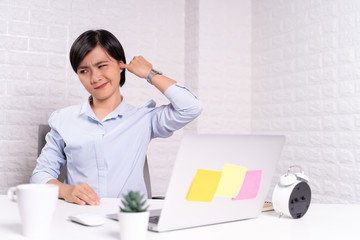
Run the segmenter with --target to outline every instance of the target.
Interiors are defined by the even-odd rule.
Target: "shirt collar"
[[[129,110],[129,106],[124,99],[124,98],[121,94],[122,99],[121,103],[110,113],[101,121],[104,121],[115,118],[120,117],[121,117],[126,114]],[[88,100],[83,103],[80,111],[80,115],[84,114],[85,115],[91,118],[96,121],[99,121],[92,109],[90,103],[92,100],[92,96],[89,96]]]

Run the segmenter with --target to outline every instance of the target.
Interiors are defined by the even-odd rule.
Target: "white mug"
[[[50,230],[52,221],[53,215],[55,211],[58,197],[59,188],[57,185],[49,184],[22,184],[8,189],[8,197],[11,201],[19,203],[18,204],[22,225],[23,236],[36,239],[41,239],[46,238]]]

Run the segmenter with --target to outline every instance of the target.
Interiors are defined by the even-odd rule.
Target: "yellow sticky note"
[[[243,183],[247,169],[248,168],[244,167],[228,164],[225,164],[222,173],[218,188],[215,194],[217,196],[228,197],[235,198],[239,192]]]
[[[189,202],[190,201],[211,202],[213,198],[219,183],[222,173],[221,171],[198,169],[196,174],[191,185],[187,195],[186,198]]]

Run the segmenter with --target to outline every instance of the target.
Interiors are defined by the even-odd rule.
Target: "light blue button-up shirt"
[[[86,183],[101,197],[112,197],[119,198],[130,190],[135,190],[146,193],[146,188],[143,177],[143,168],[148,145],[152,138],[160,137],[164,138],[171,136],[174,131],[180,129],[199,115],[202,109],[200,101],[190,90],[175,83],[167,89],[164,94],[171,104],[157,107],[155,102],[151,101],[141,108],[136,108],[126,103],[124,98],[117,108],[101,121],[94,114],[88,101],[81,105],[71,106],[54,112],[49,119],[51,130],[46,137],[46,144],[37,160],[37,165],[31,178],[31,183],[45,183],[52,179],[58,179],[60,168],[67,164],[67,176],[64,183],[74,186],[81,183]]]

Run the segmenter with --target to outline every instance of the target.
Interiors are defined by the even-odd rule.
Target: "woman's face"
[[[120,73],[124,70],[120,68],[120,62],[110,56],[106,51],[106,50],[99,45],[97,45],[92,51],[87,54],[83,60],[79,65],[77,72],[79,78],[81,82],[86,89],[92,96],[95,101],[103,101],[107,100],[115,95],[119,91]]]

